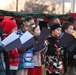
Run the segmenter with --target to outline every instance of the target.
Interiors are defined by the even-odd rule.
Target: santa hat
[[[6,21],[7,22],[3,21],[2,25],[3,29],[4,32],[8,34],[10,31],[11,33],[11,30],[15,28],[16,26],[17,28],[17,24],[14,22],[10,20]]]

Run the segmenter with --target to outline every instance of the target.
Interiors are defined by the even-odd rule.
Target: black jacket
[[[48,49],[46,53],[49,55],[53,55],[51,56],[55,55],[56,49],[55,45],[53,45],[59,41],[57,38],[56,38],[52,36],[48,38],[48,44],[49,42],[48,47]]]
[[[52,56],[55,55],[55,52],[56,52],[56,47],[54,45],[56,42],[58,46],[60,46],[58,45],[59,39],[56,38],[52,36],[52,37],[50,37],[48,38],[48,42],[50,42],[50,43],[48,44],[48,50],[47,51],[46,54],[48,54],[48,55],[52,55]],[[67,61],[67,53],[66,50],[64,49],[64,53],[63,53],[63,64],[64,64],[64,71],[65,73],[67,72],[67,62],[69,62]],[[51,41],[51,42],[50,41]]]
[[[74,55],[76,55],[76,46],[72,52],[68,52],[68,66],[76,66],[76,59],[73,58]]]

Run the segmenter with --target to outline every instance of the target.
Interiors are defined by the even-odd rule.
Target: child
[[[10,72],[9,75],[16,75],[16,72],[18,68],[19,60],[19,50],[16,48],[8,52],[8,56],[10,68]],[[4,38],[5,38],[11,34],[13,32],[17,33],[17,24],[14,22],[10,20],[9,19],[6,23],[2,23],[4,24],[2,25],[4,33],[5,33]]]
[[[25,20],[21,20],[19,23],[20,28],[19,29],[17,33],[18,33],[20,37],[24,34],[24,32],[31,30],[30,29],[30,25],[34,23],[34,20],[31,16],[27,16],[26,18],[25,16]],[[31,55],[33,53],[32,50],[33,49],[28,49],[30,50],[26,50],[28,51],[23,53],[20,55],[19,67],[17,68],[19,68],[17,72],[17,75],[27,75],[28,71],[28,69],[25,64],[26,64],[26,61],[23,61],[22,63],[22,61],[27,53],[27,56],[29,51]],[[33,64],[31,60],[30,63],[32,63]],[[31,58],[32,58],[32,57],[31,56]]]
[[[76,58],[76,53],[75,49],[71,52],[69,52],[69,51],[65,53],[68,55],[68,58],[63,59],[66,60],[64,61],[69,63],[65,65],[67,65],[68,66],[64,66],[68,68],[68,75],[74,75],[73,72],[73,66],[75,66],[76,64],[76,60],[75,56]],[[73,32],[74,32],[72,23],[68,22],[66,22],[62,24],[62,29],[63,33],[73,34]],[[65,51],[67,51],[66,49]],[[66,56],[65,54],[64,56]]]
[[[29,24],[30,25],[34,23],[34,18],[30,16],[26,16],[25,19]]]
[[[0,33],[0,75],[6,75],[3,64],[1,54],[4,50],[2,47],[1,41],[2,37],[1,39],[2,35]]]
[[[33,56],[34,68],[29,68],[28,71],[28,75],[42,75],[42,71],[41,58],[41,52],[38,52]],[[41,33],[40,28],[38,24],[34,24],[36,25],[32,25],[32,32],[31,30],[32,34],[36,37],[35,38],[36,43],[38,41],[38,37],[40,34]]]
[[[58,18],[54,18],[50,21],[53,22],[61,24],[60,21],[60,19]]]
[[[17,23],[19,27],[17,33],[20,37],[26,32],[27,29],[28,31],[28,26],[29,28],[27,21],[23,20],[19,20]]]
[[[17,75],[27,75],[28,70],[24,64],[26,63],[26,61],[22,62],[22,60],[23,60],[26,53],[25,51],[24,54],[23,52],[20,56],[20,59],[18,67]],[[29,26],[28,22],[24,20],[20,20],[18,23],[19,27],[17,34],[21,37],[28,29],[29,31]]]
[[[4,65],[6,68],[6,74],[9,75],[9,71],[10,73],[9,68],[9,64],[8,60],[9,62],[8,57],[8,53],[5,51],[3,51],[3,55],[2,56],[4,55],[3,59],[4,58],[3,64],[5,60],[5,65]],[[16,20],[11,16],[7,16],[3,19],[5,20],[2,20],[2,25],[4,25],[7,21],[12,20],[10,21],[16,22]],[[4,36],[7,34],[3,33],[3,37]]]
[[[48,49],[45,55],[45,62],[46,74],[49,75],[61,75],[64,71],[63,67],[62,54],[61,49],[58,44],[59,40],[59,37],[61,33],[61,27],[59,23],[52,23],[54,24],[50,26],[51,30],[51,35],[48,39]]]

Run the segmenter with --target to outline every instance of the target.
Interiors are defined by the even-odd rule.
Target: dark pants
[[[5,71],[0,71],[0,75],[6,75]]]
[[[8,53],[4,51],[3,54],[4,52],[4,58],[6,69],[6,75],[9,75],[10,69],[8,56]]]
[[[53,73],[51,74],[47,74],[50,75],[58,75],[60,74]]]
[[[16,75],[17,70],[10,70],[10,75]]]
[[[59,75],[61,74],[51,73],[53,74],[49,74],[47,71],[46,75]]]

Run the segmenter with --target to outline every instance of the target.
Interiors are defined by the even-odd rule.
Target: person
[[[31,26],[34,22],[34,21],[33,17],[29,16],[25,17],[23,20],[19,21],[19,22],[18,25],[19,23],[19,28],[17,34],[19,34],[20,38],[26,31],[30,31],[30,24]],[[17,75],[27,75],[28,71],[28,69],[25,65],[26,61],[22,62],[23,59],[26,54],[28,54],[29,50],[31,54],[33,52],[32,49],[30,49],[26,51],[20,55],[20,56],[21,61],[20,59],[19,64],[18,68]],[[33,63],[31,60],[30,64],[32,62]],[[33,57],[32,55],[31,59]]]
[[[46,53],[45,54],[45,65],[46,71],[46,75],[62,75],[60,74],[64,73],[63,65],[63,61],[62,58],[63,54],[61,48],[60,48],[58,43],[59,41],[59,37],[61,33],[61,25],[58,23],[53,23],[53,26],[52,24],[50,28],[51,30],[51,35],[52,36],[48,37],[47,41],[48,39],[48,49]]]
[[[76,31],[76,19],[73,16],[68,17],[68,19],[67,19],[68,22],[71,22],[73,26],[74,31]],[[72,65],[70,64],[70,69],[72,70],[68,72],[71,72],[71,73],[69,73],[70,75],[73,74],[76,75],[76,72],[75,71],[76,71],[76,66],[74,62]],[[71,61],[68,61],[70,63]],[[74,52],[73,52],[74,53]],[[75,61],[74,61],[75,62]]]
[[[2,60],[2,57],[1,52],[2,54],[4,50],[5,50],[2,44],[1,45],[2,37],[3,39],[1,32],[0,34],[0,75],[6,75],[5,69],[4,68]]]
[[[3,63],[6,63],[4,65],[6,69],[6,74],[9,75],[9,72],[10,72],[10,66],[9,66],[9,62],[8,61],[10,60],[8,59],[8,53],[6,51],[3,51],[3,54],[2,57],[3,57]],[[10,20],[14,22],[16,22],[16,20],[12,16],[6,16],[3,21],[2,19],[1,27],[2,27],[2,37],[4,37],[6,34],[3,32],[3,28],[2,25],[4,25],[5,23]],[[4,55],[4,56],[3,56]]]
[[[50,21],[53,22],[61,24],[60,21],[60,19],[58,18],[54,18]]]
[[[70,34],[74,34],[72,33],[74,32],[72,23],[68,22],[64,22],[62,25],[62,32],[66,33],[65,32]]]
[[[75,20],[76,19],[72,16],[69,16],[67,20],[69,22],[73,24]]]
[[[34,23],[34,18],[31,16],[27,16],[23,19],[26,20],[29,24],[30,25]]]
[[[23,59],[26,54],[26,49],[20,56],[21,61],[20,59],[18,67],[17,75],[27,75],[28,69],[28,67],[27,69],[25,65],[23,65],[27,62],[26,61],[22,62]],[[24,20],[20,20],[17,24],[19,25],[19,30],[18,28],[17,34],[21,37],[25,32],[29,30],[29,26],[28,22]]]
[[[19,50],[16,48],[8,52],[8,56],[9,62],[8,60],[10,70],[9,75],[16,75],[16,72],[18,68],[19,60]],[[13,32],[17,33],[17,24],[14,22],[10,20],[9,19],[6,23],[2,23],[4,24],[2,25],[4,33],[5,33],[4,38],[5,38],[11,34]]]
[[[41,57],[41,53],[42,51],[38,52],[36,52],[33,57],[34,67],[35,68],[29,68],[28,71],[28,75],[36,75],[34,74],[38,75],[42,75],[42,70]],[[38,24],[38,23],[34,25],[32,25],[32,31],[31,31],[34,36],[36,43],[38,40],[39,35],[40,37],[41,30],[40,32],[40,28]]]
[[[4,17],[4,20],[2,20],[2,23],[5,23],[7,21],[10,20],[14,22],[16,22],[15,18],[11,16],[8,16]],[[4,21],[5,21],[5,22],[4,22]]]
[[[76,55],[75,55],[71,52],[67,51],[67,49],[63,52],[65,53],[64,56],[65,58],[64,59],[65,63],[64,61],[65,65],[64,63],[65,69],[65,73],[63,74],[68,75],[66,74],[71,75],[73,75],[73,70],[72,72],[73,68],[72,70],[72,65],[74,65],[75,60],[74,62],[73,59],[76,59],[74,57],[76,56]],[[62,34],[67,33],[72,35],[73,33],[74,32],[72,23],[68,22],[64,22],[62,25],[62,32],[64,33]],[[73,62],[73,63],[72,63],[72,62]]]
[[[19,20],[17,23],[19,28],[18,29],[17,33],[20,37],[29,29],[29,25],[27,21],[23,20]]]
[[[47,23],[47,28],[50,29],[50,22]]]
[[[74,75],[76,75],[76,65],[73,66],[73,71]],[[73,24],[74,30],[75,32],[76,30],[76,18]],[[76,60],[75,59],[75,61],[76,61]]]
[[[71,17],[68,17],[67,21],[71,23],[72,23],[74,30],[76,30],[76,20],[73,16],[69,16]]]

